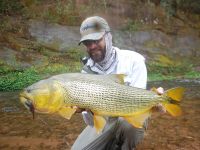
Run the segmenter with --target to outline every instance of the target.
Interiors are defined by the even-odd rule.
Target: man
[[[131,86],[145,89],[147,81],[147,72],[145,64],[145,60],[143,56],[133,51],[126,50],[122,50],[112,45],[112,36],[110,32],[110,28],[107,22],[103,18],[96,16],[85,19],[81,25],[80,30],[81,35],[81,39],[79,44],[83,43],[86,47],[89,58],[83,68],[82,73],[107,74],[125,74],[124,82],[127,86]],[[102,133],[97,134],[95,129],[93,126],[92,112],[88,111],[83,111],[82,113],[85,121],[88,125],[84,130],[79,136],[72,147],[73,150],[130,150],[134,149],[139,142],[143,139],[145,129],[147,125],[145,121],[144,128],[135,128],[131,125],[121,118],[107,118],[107,122],[102,132]]]

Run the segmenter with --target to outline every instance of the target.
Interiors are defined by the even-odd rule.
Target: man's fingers
[[[164,94],[164,88],[160,87],[156,89],[158,94],[160,95]]]
[[[83,111],[82,113],[83,119],[86,124],[90,126],[94,126],[93,115],[91,112],[92,111]]]

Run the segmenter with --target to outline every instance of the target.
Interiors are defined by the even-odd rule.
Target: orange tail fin
[[[180,102],[183,96],[183,94],[185,90],[185,88],[181,87],[175,87],[177,88],[173,88],[168,90],[163,94],[170,98],[172,99],[166,103],[163,104],[167,111],[173,116],[180,116],[182,113],[182,111],[180,107],[177,103]]]

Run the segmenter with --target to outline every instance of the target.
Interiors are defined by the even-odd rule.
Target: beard
[[[98,63],[99,62],[103,61],[103,60],[105,57],[105,53],[106,53],[105,49],[99,49],[89,52],[89,55],[90,57],[93,61]]]

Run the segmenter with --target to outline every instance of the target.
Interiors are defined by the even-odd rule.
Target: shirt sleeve
[[[147,79],[147,71],[146,67],[145,62],[144,60],[142,60],[135,62],[133,65],[132,69],[132,73],[130,75],[130,82],[129,86],[131,86],[141,88],[146,89]]]

